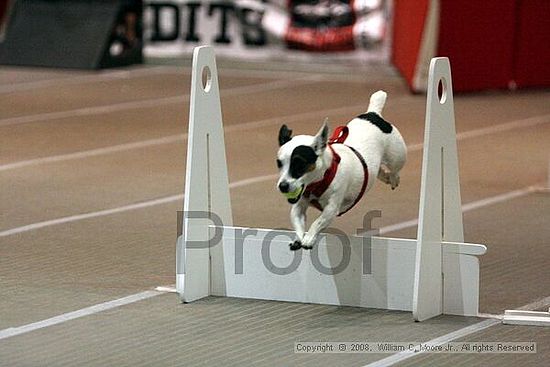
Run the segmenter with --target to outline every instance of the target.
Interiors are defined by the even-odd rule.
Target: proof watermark
[[[332,250],[337,248],[339,255],[338,259],[331,258],[329,263],[322,261],[319,246],[314,245],[312,250],[290,251],[287,246],[298,238],[295,233],[284,229],[262,230],[251,228],[243,228],[233,227],[233,235],[224,239],[224,224],[221,217],[212,212],[194,211],[178,211],[177,221],[178,225],[178,238],[183,234],[184,223],[193,222],[201,226],[204,230],[196,239],[189,235],[185,240],[185,248],[192,249],[210,248],[220,245],[220,243],[229,241],[234,250],[234,274],[244,274],[244,254],[246,241],[261,241],[261,259],[265,268],[274,275],[288,275],[297,270],[303,260],[304,251],[309,251],[309,257],[314,268],[320,273],[326,275],[336,275],[345,271],[352,261],[352,246],[351,237],[337,228],[329,227],[323,230],[323,236],[330,237]],[[382,212],[378,210],[371,210],[364,215],[361,228],[356,229],[355,245],[360,251],[361,270],[363,275],[372,274],[372,236],[379,235],[379,229],[372,224],[374,220],[382,217]],[[273,258],[273,250],[280,249],[281,244],[292,258],[287,264],[277,264]],[[357,247],[357,238],[361,242]]]
[[[320,341],[318,342],[295,342],[294,347],[294,353],[320,354],[327,353],[380,353],[384,354],[407,353],[452,353],[475,354],[489,353],[502,354],[514,354],[537,353],[537,342],[452,342],[433,344],[435,343],[407,342],[346,342]]]

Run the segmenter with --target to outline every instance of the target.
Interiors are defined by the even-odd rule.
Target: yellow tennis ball
[[[292,200],[298,198],[302,192],[303,186],[300,186],[295,190],[291,192],[288,192],[283,194],[287,199],[291,199]]]

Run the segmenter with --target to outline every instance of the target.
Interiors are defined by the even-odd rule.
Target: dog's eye
[[[281,166],[283,166],[281,161],[278,159],[277,160],[277,166],[279,169],[283,167]]]

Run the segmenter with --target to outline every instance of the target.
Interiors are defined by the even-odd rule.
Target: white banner
[[[364,62],[373,61],[387,61],[389,47],[387,27],[389,15],[389,1],[381,0],[228,0],[147,0],[144,5],[144,22],[145,56],[154,57],[177,57],[191,53],[194,47],[206,44],[215,45],[217,54],[254,59],[350,59]]]

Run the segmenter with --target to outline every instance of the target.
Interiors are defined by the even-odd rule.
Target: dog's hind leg
[[[394,127],[391,136],[388,137],[388,142],[383,156],[381,169],[384,169],[384,172],[381,176],[379,173],[379,177],[382,176],[381,180],[391,186],[392,190],[398,187],[400,182],[400,176],[399,174],[405,163],[407,158],[407,148],[403,139],[398,129]]]
[[[377,178],[381,181],[386,184],[390,184],[390,171],[383,165],[381,165],[379,170],[378,173]]]
[[[399,186],[400,181],[400,177],[398,172],[394,172],[396,173],[391,173],[389,176],[390,183],[392,190],[393,190]]]
[[[392,171],[384,165],[381,165],[378,173],[377,178],[384,183],[390,185],[392,189],[393,190],[398,187],[400,180],[399,172],[397,171]]]

